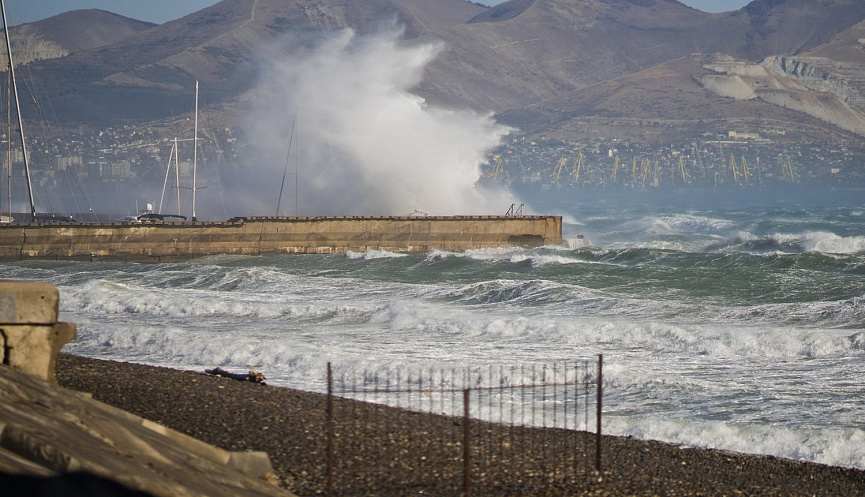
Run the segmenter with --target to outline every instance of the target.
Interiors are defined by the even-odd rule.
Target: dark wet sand
[[[257,385],[194,372],[99,360],[61,354],[57,362],[57,379],[62,387],[92,393],[94,398],[228,450],[255,450],[267,452],[283,486],[301,496],[314,495],[323,485],[326,448],[322,434],[325,418],[325,399],[323,395],[284,388]],[[692,495],[715,496],[865,496],[865,471],[794,461],[773,457],[748,455],[707,449],[685,448],[669,444],[628,438],[605,436],[603,447],[604,472],[599,483],[597,475],[574,487],[519,491],[520,495],[688,496]],[[418,426],[429,421],[424,430],[435,430],[443,425],[432,416],[418,415]],[[406,486],[376,495],[417,495]]]

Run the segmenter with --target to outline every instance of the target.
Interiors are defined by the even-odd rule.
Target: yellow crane
[[[612,175],[612,180],[615,184],[617,178],[617,174],[619,167],[620,162],[618,156],[616,156],[614,160],[613,170]]]
[[[690,179],[690,174],[686,170],[684,163],[683,156],[680,154],[678,158],[678,168],[682,178],[683,184],[687,184],[688,177]]]
[[[648,159],[644,158],[641,162],[641,182],[644,187],[646,184],[650,170],[651,164]]]
[[[494,167],[492,171],[489,176],[496,182],[500,179],[503,172],[502,169],[502,163],[500,155],[494,155],[493,158],[494,163]]]
[[[575,184],[579,184],[579,178],[580,172],[584,164],[584,156],[581,150],[577,158],[574,169],[574,178]]]
[[[739,183],[739,177],[740,175],[738,167],[737,162],[734,155],[731,152],[730,159],[730,164],[733,175],[734,181],[738,186]]]
[[[793,168],[791,160],[789,156],[780,156],[781,165],[783,177],[784,180],[793,183],[799,178],[799,174]]]
[[[741,165],[742,171],[745,181],[746,185],[750,183],[750,180],[753,175],[750,171],[747,164],[746,159],[744,155],[742,155],[741,161]]]
[[[565,157],[561,157],[557,163],[551,176],[555,179],[555,184],[559,185],[561,177],[563,170],[567,175],[567,160]]]

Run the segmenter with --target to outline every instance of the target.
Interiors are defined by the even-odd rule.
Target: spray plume
[[[292,123],[296,117],[295,151],[290,154],[287,190],[294,197],[294,173],[298,178],[298,209],[283,197],[282,215],[404,215],[419,209],[434,215],[503,213],[513,199],[505,191],[488,191],[476,187],[482,162],[509,129],[494,122],[491,115],[434,107],[410,92],[421,80],[423,69],[443,48],[434,44],[399,45],[399,33],[393,31],[362,37],[347,29],[312,47],[279,60],[272,57],[255,92],[256,98],[247,127],[257,147],[267,155],[258,159],[254,178],[260,184],[247,186],[260,204],[243,207],[272,214],[285,168]]]

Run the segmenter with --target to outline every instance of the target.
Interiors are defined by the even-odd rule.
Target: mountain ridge
[[[233,107],[254,82],[263,47],[279,40],[282,47],[302,47],[336,30],[351,29],[361,35],[371,34],[384,25],[402,25],[404,43],[442,43],[444,47],[414,91],[432,104],[494,112],[500,120],[529,134],[544,131],[565,135],[582,119],[621,119],[629,114],[635,119],[670,122],[675,107],[737,108],[744,120],[755,114],[776,114],[792,124],[791,109],[756,97],[728,103],[732,97],[709,91],[700,82],[706,75],[691,64],[670,64],[700,54],[723,54],[753,65],[769,57],[820,57],[832,61],[830,50],[844,50],[846,57],[865,62],[850,45],[865,21],[865,3],[846,0],[756,0],[741,10],[717,14],[704,13],[674,0],[511,0],[490,8],[459,0],[370,0],[361,4],[347,0],[294,0],[290,2],[226,0],[198,12],[133,34],[118,41],[31,64],[31,70],[40,75],[57,111],[74,124],[104,125],[109,122],[141,122],[168,117],[178,109],[187,110],[194,81],[199,80],[207,90],[207,105]],[[671,105],[676,95],[639,87],[648,70],[664,66],[666,71],[681,70],[671,87],[684,89],[686,80],[693,86]],[[833,75],[851,83],[845,94],[856,95],[865,78],[834,69]],[[586,114],[585,95],[594,95],[603,103],[592,110],[611,114]],[[802,83],[800,92],[826,93],[827,89]],[[792,98],[798,102],[824,100],[813,96]],[[838,124],[830,119],[824,122],[835,133]],[[612,95],[597,94],[602,88],[616,89]],[[776,74],[777,78],[795,79],[799,76]],[[861,134],[856,125],[844,131]],[[851,100],[839,92],[832,98]],[[627,93],[631,100],[615,101]]]

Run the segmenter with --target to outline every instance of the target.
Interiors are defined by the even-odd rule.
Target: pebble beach
[[[326,399],[324,395],[285,388],[238,381],[194,371],[187,371],[87,358],[63,353],[57,359],[56,376],[61,387],[89,393],[97,400],[159,423],[213,445],[232,451],[256,450],[268,453],[281,486],[301,496],[320,494],[324,485],[326,446],[323,434],[326,416]],[[865,496],[865,471],[765,456],[744,454],[621,437],[603,436],[603,470],[570,487],[553,486],[519,490],[519,495],[686,496]],[[407,495],[423,493],[396,472],[390,485],[377,490],[376,495]],[[439,429],[443,424],[432,415],[418,414],[414,426],[425,431]],[[384,416],[398,416],[397,410],[384,409]],[[382,417],[382,408],[376,408],[376,416]]]

